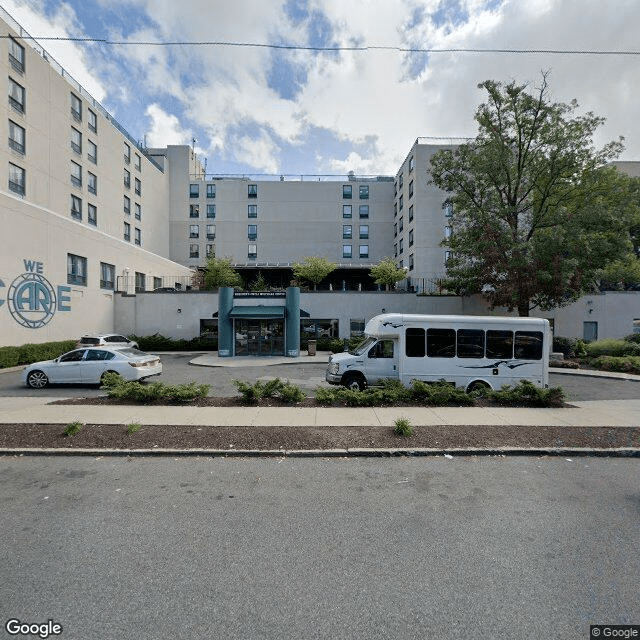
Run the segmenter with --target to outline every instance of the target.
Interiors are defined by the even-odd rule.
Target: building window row
[[[206,199],[212,199],[216,197],[216,185],[212,183],[206,183]],[[200,198],[200,187],[199,183],[190,183],[190,198]]]
[[[351,259],[353,256],[353,245],[349,244],[344,244],[343,247],[342,257]],[[364,245],[359,245],[359,258],[363,259],[369,257],[369,245]]]
[[[24,155],[26,151],[26,130],[15,122],[9,120],[9,140],[8,138],[9,147],[14,151],[20,154]]]
[[[369,219],[369,205],[359,205],[358,210],[360,220],[361,219]],[[342,212],[342,217],[346,219],[352,218],[353,214],[353,205],[343,205]]]
[[[200,246],[197,244],[190,244],[189,257],[192,258],[200,258]],[[215,246],[212,244],[205,244],[205,254],[208,259],[211,255],[215,255]]]

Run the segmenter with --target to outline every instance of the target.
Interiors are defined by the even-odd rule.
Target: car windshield
[[[354,349],[349,351],[350,354],[358,356],[363,354],[376,342],[376,338],[368,337],[364,342]]]

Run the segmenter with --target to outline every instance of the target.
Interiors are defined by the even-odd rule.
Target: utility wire
[[[382,51],[393,51],[401,53],[411,53],[432,54],[436,53],[513,54],[587,55],[606,56],[640,56],[640,51],[630,50],[590,50],[568,49],[519,49],[485,48],[419,48],[379,45],[353,46],[311,46],[221,41],[121,41],[87,37],[63,37],[46,36],[31,38],[37,41],[52,41],[86,43],[98,43],[113,46],[200,46],[254,48],[263,48],[281,50],[294,50],[324,52],[339,52],[343,51],[364,52],[377,50]],[[0,35],[0,38],[10,38],[10,35]]]

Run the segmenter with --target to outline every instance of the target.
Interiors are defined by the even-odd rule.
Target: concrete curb
[[[108,456],[139,457],[196,457],[201,456],[231,458],[247,457],[282,458],[309,458],[313,457],[336,458],[426,457],[509,456],[526,456],[581,457],[591,457],[640,458],[640,449],[636,448],[597,449],[591,448],[506,448],[475,448],[453,449],[413,448],[374,449],[361,448],[316,450],[247,450],[191,449],[187,450],[175,449],[127,449],[33,448],[12,448],[0,449],[0,456],[83,456],[104,457]]]

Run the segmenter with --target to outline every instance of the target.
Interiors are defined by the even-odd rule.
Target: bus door
[[[398,343],[393,340],[380,340],[369,349],[364,363],[365,369],[365,375],[369,384],[375,384],[382,379],[387,378],[398,379],[399,375],[398,368]]]

